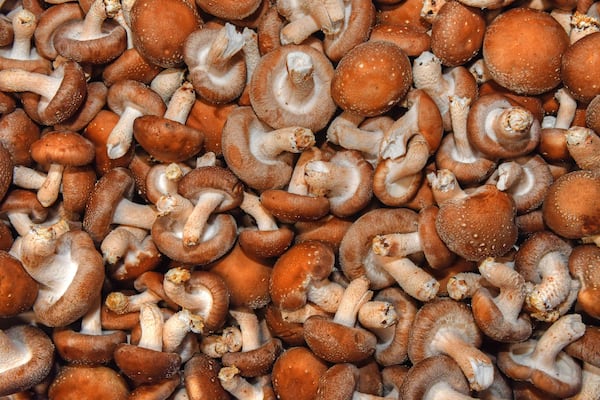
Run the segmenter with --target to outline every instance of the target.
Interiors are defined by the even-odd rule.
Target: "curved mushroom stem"
[[[186,70],[182,68],[171,67],[163,70],[154,77],[150,83],[150,88],[161,97],[165,104],[169,104],[176,91],[183,86],[186,81]],[[187,93],[186,96],[190,96]]]
[[[21,188],[28,189],[33,189],[38,190],[43,184],[47,177],[47,175],[41,171],[33,168],[20,165],[15,165],[13,169],[13,174],[12,183],[17,186]]]
[[[291,51],[286,57],[287,79],[284,84],[289,86],[286,92],[291,95],[290,99],[287,99],[291,104],[302,103],[304,99],[309,98],[314,91],[315,87],[315,82],[313,78],[314,68],[313,61],[310,55],[304,52],[298,51]]]
[[[507,321],[517,321],[521,312],[526,293],[524,277],[506,263],[498,262],[491,258],[486,258],[478,267],[482,277],[492,285],[500,289],[500,293],[494,298],[494,302]]]
[[[568,150],[571,156],[575,161],[578,166],[582,169],[594,170],[600,168],[600,136],[597,135],[595,131],[587,127],[573,126],[566,131],[566,141]]]
[[[285,1],[278,1],[277,5],[280,14],[285,16],[289,21],[280,31],[280,40],[283,45],[292,43],[299,44],[309,37],[312,34],[320,30],[327,35],[337,34],[343,25],[346,12],[343,0],[322,0],[317,2],[309,1],[305,2]]]
[[[270,231],[279,229],[276,219],[263,207],[258,196],[248,192],[244,192],[242,203],[240,204],[240,208],[247,214],[253,217],[259,230],[264,231]]]
[[[492,361],[487,355],[477,348],[472,345],[466,343],[457,332],[447,329],[440,329],[431,343],[432,347],[441,353],[448,355],[455,360],[463,372],[473,390],[481,391],[487,388],[493,383],[494,369]]]
[[[222,387],[235,398],[240,399],[264,399],[264,391],[260,383],[252,384],[239,375],[239,369],[233,365],[228,367],[223,367],[219,370],[218,377]]]
[[[500,164],[494,174],[490,177],[491,181],[488,181],[492,184],[495,179],[497,188],[502,191],[506,191],[516,185],[520,183],[521,181],[526,175],[524,168],[516,162],[512,161],[508,161]]]
[[[52,205],[57,200],[60,190],[62,179],[63,172],[66,166],[54,163],[50,165],[46,178],[44,182],[37,192],[37,197],[40,202],[44,207],[48,207]]]
[[[453,137],[455,145],[457,159],[462,162],[467,163],[476,161],[478,157],[476,156],[467,136],[467,118],[470,108],[471,99],[466,97],[451,96],[449,100],[449,110],[452,123],[453,133]]]
[[[185,81],[177,88],[170,98],[164,118],[178,122],[184,125],[194,104],[196,99],[196,94],[191,82]]]
[[[106,142],[107,154],[110,159],[116,159],[121,157],[126,154],[130,147],[133,139],[133,121],[144,114],[142,111],[134,107],[125,107],[125,108],[120,116],[118,121],[109,134]]]
[[[111,264],[115,264],[124,257],[131,250],[141,245],[141,242],[148,236],[148,232],[144,229],[127,226],[118,226],[118,227],[110,231],[101,243],[100,249],[106,263]]]
[[[317,305],[325,311],[333,313],[336,312],[344,292],[344,288],[340,284],[326,280],[319,281],[313,281],[308,285],[307,300]]]
[[[568,314],[563,316],[553,323],[539,338],[531,355],[532,360],[546,371],[551,373],[551,369],[556,365],[556,359],[558,355],[567,345],[580,338],[585,332],[586,327],[582,320],[581,314]]]
[[[440,205],[445,201],[451,199],[458,199],[466,197],[468,196],[460,186],[454,175],[450,170],[443,169],[436,172],[432,172],[427,175],[427,178],[431,186],[432,191],[437,204]]]
[[[364,276],[360,276],[350,282],[344,291],[337,310],[333,318],[333,322],[346,326],[352,327],[356,323],[358,312],[361,306],[372,298],[373,292],[369,290],[370,280]]]
[[[571,280],[568,268],[568,260],[562,252],[554,251],[546,254],[539,260],[537,268],[541,277],[541,282],[535,285],[527,294],[526,299],[526,303],[534,312],[545,313],[556,308],[559,305],[569,296],[571,285]]]
[[[194,313],[201,316],[206,314],[205,310],[211,307],[210,300],[212,296],[208,288],[202,285],[195,286],[193,293],[189,292],[186,288],[186,283],[192,278],[190,271],[184,268],[176,267],[170,269],[165,273],[163,283],[164,290],[168,297],[183,308],[188,309]]]
[[[207,191],[199,195],[197,199],[194,207],[183,227],[183,243],[187,246],[194,246],[200,243],[201,239],[209,218],[214,211],[222,202],[225,196],[219,192]]]
[[[562,88],[557,90],[554,96],[557,101],[558,101],[559,105],[554,123],[554,128],[563,129],[567,129],[570,127],[575,115],[577,108],[577,103],[575,99],[568,93],[566,89]]]
[[[141,330],[141,335],[138,344],[139,347],[158,351],[162,351],[163,347],[162,337],[162,333],[164,325],[164,318],[158,306],[152,303],[148,303],[141,306],[139,315],[139,319]]]
[[[281,309],[281,317],[283,321],[290,323],[303,323],[310,317],[316,315],[324,316],[328,317],[329,315],[326,311],[312,303],[308,302],[303,306],[296,310],[289,310]]]
[[[252,143],[253,151],[258,159],[272,160],[284,152],[299,153],[315,145],[315,137],[313,131],[303,127],[291,126],[267,132],[263,134],[254,136],[255,141]]]
[[[97,38],[104,35],[102,28],[103,24],[106,19],[115,17],[121,8],[121,3],[117,0],[94,0],[84,18],[82,28],[79,37],[80,40],[88,40]]]
[[[255,313],[250,308],[241,308],[235,310],[233,309],[229,311],[230,315],[237,321],[242,337],[242,346],[241,351],[244,352],[251,351],[260,348],[262,344],[261,341],[261,332],[259,320]]]
[[[175,352],[182,343],[189,332],[200,334],[203,332],[204,326],[204,321],[200,316],[192,314],[188,309],[182,309],[174,314],[165,321],[162,333],[163,351],[168,352]]]
[[[212,43],[206,56],[206,64],[215,69],[219,69],[224,68],[228,61],[243,48],[245,42],[241,33],[237,32],[236,27],[230,23],[225,23]]]
[[[244,41],[242,50],[243,52],[246,65],[246,71],[247,77],[246,82],[248,86],[251,79],[253,73],[257,65],[260,60],[261,56],[258,43],[258,37],[257,33],[253,30],[247,27],[242,30],[242,36]]]
[[[376,235],[372,240],[372,249],[374,253],[380,256],[407,257],[406,256],[413,254],[422,250],[422,243],[418,231],[402,233],[395,233]]]
[[[21,69],[9,69],[0,71],[0,90],[8,92],[31,92],[40,95],[42,99],[48,100],[55,96],[61,84],[62,76],[47,75],[42,73],[31,72]]]
[[[162,300],[161,296],[150,290],[144,290],[144,291],[131,295],[126,295],[121,292],[112,292],[108,294],[105,300],[105,304],[107,308],[117,314],[123,314],[140,311],[141,307],[145,304],[155,304]]]
[[[379,150],[383,137],[384,133],[383,129],[377,130],[368,130],[359,128],[359,126],[365,119],[364,117],[347,111],[344,111],[334,119],[327,128],[327,140],[332,143],[342,146],[342,148],[360,151],[373,166],[379,156]]]
[[[399,258],[391,257],[382,258],[381,267],[391,275],[405,292],[416,299],[422,301],[428,301],[433,299],[439,290],[439,282],[431,275],[408,258],[404,257]]]
[[[459,301],[472,297],[475,292],[481,285],[482,276],[478,273],[472,272],[459,272],[450,278],[447,283],[446,289],[450,298]]]
[[[523,107],[515,106],[507,108],[495,110],[489,113],[486,119],[486,124],[491,128],[489,131],[494,137],[497,142],[501,144],[509,144],[528,136],[534,120],[532,113]]]
[[[366,328],[366,329],[378,331],[391,327],[398,322],[399,316],[393,304],[386,301],[368,301],[360,307],[358,314],[358,319],[362,326]]]
[[[37,26],[37,20],[35,15],[30,11],[23,8],[14,15],[12,19],[12,24],[14,36],[12,45],[7,58],[19,60],[27,60],[31,58],[31,40]]]

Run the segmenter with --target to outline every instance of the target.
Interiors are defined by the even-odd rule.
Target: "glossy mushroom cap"
[[[271,372],[273,387],[278,398],[282,400],[307,400],[314,399],[318,389],[318,383],[320,378],[328,368],[327,364],[315,355],[307,347],[292,347],[282,353],[275,363]]]
[[[600,78],[600,58],[594,50],[600,45],[600,31],[587,35],[569,46],[562,57],[561,72],[562,81],[569,93],[577,100],[585,104],[589,103],[594,97],[600,93],[597,83]]]

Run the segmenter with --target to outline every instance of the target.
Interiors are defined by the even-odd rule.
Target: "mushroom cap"
[[[456,254],[452,253],[438,235],[435,222],[440,209],[432,204],[423,208],[419,212],[418,231],[422,245],[422,249],[429,266],[435,269],[443,269],[451,264],[455,260]]]
[[[577,170],[562,175],[551,184],[542,206],[543,218],[549,229],[563,237],[571,239],[577,239],[587,236],[594,235],[600,232],[600,204],[597,200],[600,195],[600,175],[596,172],[588,170]]]
[[[93,143],[76,132],[70,131],[52,131],[43,135],[31,145],[31,155],[34,160],[42,165],[59,164],[66,166],[82,166],[90,163],[94,160],[95,154],[95,149]]]
[[[113,354],[116,347],[119,343],[125,343],[127,340],[127,335],[125,331],[121,331],[107,332],[99,335],[91,334],[86,334],[62,327],[55,328],[52,334],[52,339],[56,347],[58,353],[62,359],[72,364],[87,365],[108,364],[113,358]]]
[[[572,96],[577,100],[585,104],[590,102],[594,97],[600,94],[600,88],[597,83],[600,81],[600,56],[596,50],[600,44],[600,32],[593,32],[578,40],[569,46],[562,57],[561,72],[562,81],[565,87]]]
[[[88,200],[85,213],[83,220],[83,227],[90,235],[95,242],[100,242],[107,235],[111,228],[114,212],[119,201],[124,198],[128,199],[132,197],[134,192],[134,182],[132,174],[128,169],[121,167],[117,167],[112,169],[102,176],[97,182]]]
[[[240,20],[250,16],[252,14],[258,9],[261,4],[261,0],[247,0],[243,1],[229,0],[212,1],[208,0],[197,0],[196,3],[202,10],[214,16],[227,20]]]
[[[23,108],[18,108],[13,111],[0,117],[0,141],[4,147],[8,150],[11,155],[12,160],[15,165],[21,165],[28,166],[32,164],[30,149],[31,144],[40,138],[40,128],[28,115]]]
[[[332,363],[343,363],[347,362],[356,363],[364,361],[374,354],[377,343],[377,339],[375,335],[364,328],[347,326],[337,323],[327,317],[316,315],[307,319],[304,323],[304,337],[306,342],[309,347],[316,355],[325,360]]]
[[[332,99],[330,90],[334,69],[332,64],[325,54],[309,45],[293,45],[281,46],[263,55],[256,66],[249,84],[249,93],[251,105],[259,118],[273,128],[277,129],[289,126],[301,126],[316,132],[324,128],[329,122],[336,110],[336,105]],[[282,90],[286,91],[280,81],[289,80],[286,64],[288,55],[297,53],[310,58],[313,67],[312,78],[314,82],[314,88],[308,98],[304,98],[299,101],[294,99],[293,93],[282,96]]]
[[[471,191],[466,197],[446,200],[441,204],[436,221],[436,226],[439,236],[449,249],[458,255],[470,261],[479,261],[489,257],[498,257],[507,253],[517,241],[518,231],[515,221],[516,209],[514,202],[509,195],[499,190],[495,186],[485,184]]]
[[[120,115],[121,115],[127,107],[131,107],[136,108],[146,115],[154,115],[163,116],[166,110],[166,106],[163,100],[156,92],[146,85],[138,81],[127,79],[123,79],[114,83],[109,87],[107,95],[107,102],[109,109]]]
[[[58,54],[53,43],[53,35],[56,29],[63,23],[70,20],[78,20],[83,19],[85,15],[80,5],[72,2],[57,4],[44,10],[38,17],[38,21],[33,38],[36,50],[38,54],[47,59],[52,60],[56,58]]]
[[[197,10],[195,3],[185,0],[152,0],[143,2],[135,2],[130,12],[130,25],[133,37],[133,46],[151,63],[164,68],[176,67],[183,63],[183,48],[185,39],[193,32],[201,27],[203,21]],[[160,23],[156,22],[159,15]]]
[[[243,198],[244,185],[229,169],[217,166],[203,166],[205,167],[196,168],[183,176],[178,185],[178,192],[183,196],[193,201],[205,191],[217,192],[223,194],[224,199],[214,212],[220,212],[227,211],[239,206]]]
[[[280,221],[286,223],[292,223],[300,221],[314,221],[319,219],[328,214],[330,206],[328,199],[323,196],[311,196],[292,193],[279,189],[267,189],[261,193],[260,200],[263,206],[275,217]]]
[[[326,363],[315,355],[312,351],[305,347],[292,347],[283,352],[275,362],[271,373],[273,388],[278,398],[282,400],[313,400],[318,390],[318,383],[321,376],[327,371],[328,367]]]
[[[308,241],[295,244],[280,256],[274,264],[270,278],[270,295],[274,305],[285,310],[295,310],[301,308],[307,301],[308,286],[314,281],[326,280],[331,273],[335,262],[335,255],[330,247],[325,243],[313,241]]]
[[[137,48],[133,47],[125,50],[119,57],[108,64],[102,70],[102,79],[106,86],[110,86],[120,80],[136,80],[145,84],[150,84],[153,78],[163,70],[163,68],[149,62],[141,55]]]
[[[50,373],[54,359],[54,346],[50,338],[41,329],[34,326],[26,325],[15,325],[3,331],[6,336],[22,349],[22,354],[4,361],[0,371],[0,396],[7,396],[11,394],[31,388],[41,382]]]
[[[426,358],[416,363],[410,368],[403,381],[399,389],[401,399],[410,400],[426,399],[429,393],[435,390],[437,384],[447,387],[441,390],[456,391],[466,396],[470,393],[469,383],[456,362],[448,356],[442,354]]]
[[[380,115],[389,110],[404,98],[410,88],[412,80],[412,69],[408,57],[401,48],[393,43],[384,41],[367,41],[354,47],[344,55],[337,65],[331,81],[331,95],[336,104],[345,111],[368,117]]]
[[[436,299],[423,305],[417,312],[409,339],[408,350],[408,354],[410,359],[413,363],[417,363],[429,357],[439,354],[437,350],[431,347],[431,344],[438,332],[453,331],[466,343],[478,348],[483,341],[483,336],[474,319],[470,308],[467,304],[448,298],[436,298]]]
[[[8,191],[10,186],[12,182],[12,173],[14,166],[14,164],[10,153],[0,141],[0,201],[2,200]]]
[[[587,325],[583,336],[567,345],[563,350],[570,356],[591,364],[597,367],[600,367],[600,349],[597,344],[600,339],[600,327],[592,325]]]
[[[166,352],[149,349],[126,343],[121,343],[116,348],[114,352],[114,360],[122,372],[136,384],[142,384],[155,383],[165,378],[168,378],[178,373],[181,365],[181,358],[179,354],[171,352]]]
[[[133,134],[138,143],[154,158],[161,162],[181,162],[190,159],[199,153],[202,148],[204,137],[203,133],[196,129],[172,120],[156,115],[144,115],[135,119],[133,125]]]
[[[370,40],[386,40],[391,41],[401,48],[409,57],[416,57],[425,51],[429,51],[431,47],[431,36],[427,33],[427,29],[419,25],[404,23],[392,23],[380,22],[371,28]]]
[[[227,400],[232,397],[225,391],[219,382],[218,373],[221,367],[220,361],[212,358],[198,351],[190,360],[185,363],[183,370],[183,379],[186,391],[191,399],[202,399]]]
[[[585,118],[585,122],[586,126],[592,129],[597,133],[600,132],[600,95],[597,95],[590,101],[586,108]]]
[[[93,395],[94,397],[118,400],[124,400],[129,398],[129,389],[125,380],[118,372],[111,368],[104,366],[82,366],[66,365],[61,367],[48,389],[48,398],[51,400],[75,400],[84,398],[88,398]]]
[[[238,240],[241,247],[248,253],[260,258],[269,258],[278,256],[288,249],[294,238],[295,233],[289,226],[282,226],[278,229],[273,230],[245,229],[240,231],[238,235]]]
[[[38,284],[25,270],[21,262],[6,251],[0,251],[0,318],[12,317],[31,309],[37,296],[38,290]]]
[[[258,377],[269,373],[275,361],[279,356],[283,350],[282,341],[277,338],[272,338],[256,349],[248,351],[230,352],[225,353],[222,357],[222,362],[224,366],[234,366],[238,368],[240,376],[249,377]]]
[[[577,305],[587,314],[596,319],[600,318],[600,308],[598,284],[600,281],[600,247],[594,244],[583,244],[574,247],[569,257],[569,270],[572,276],[580,280],[581,286],[578,292]]]
[[[558,86],[561,81],[561,59],[569,44],[569,38],[563,27],[548,13],[530,8],[520,7],[502,13],[489,24],[485,32],[482,49],[484,61],[493,79],[502,86],[507,88],[519,94],[536,95],[546,92]]]

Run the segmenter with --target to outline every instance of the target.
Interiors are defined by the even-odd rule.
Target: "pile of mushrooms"
[[[330,399],[599,399],[600,392],[600,2],[581,0],[236,0],[94,0],[68,1],[10,0],[0,2],[0,399]]]

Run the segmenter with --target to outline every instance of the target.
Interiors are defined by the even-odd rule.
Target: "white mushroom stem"
[[[242,50],[243,50],[246,67],[246,71],[247,77],[246,81],[248,85],[254,72],[254,71],[260,60],[261,56],[258,44],[258,37],[257,33],[253,30],[247,27],[245,27],[242,32],[242,36],[244,40],[243,46]]]
[[[169,104],[175,92],[184,84],[185,80],[186,70],[182,68],[177,68],[173,67],[171,68],[167,68],[163,70],[154,77],[150,83],[150,88],[161,97],[165,104]]]
[[[203,332],[204,322],[201,317],[193,314],[187,309],[182,309],[171,316],[165,321],[162,332],[163,351],[168,352],[175,352],[181,345],[189,332],[200,334]]]
[[[65,166],[61,164],[53,163],[49,167],[46,179],[37,192],[37,197],[40,203],[45,207],[51,206],[58,198],[60,191],[63,173]]]
[[[345,326],[352,327],[356,324],[359,308],[373,297],[373,292],[369,290],[370,281],[366,276],[361,276],[352,280],[344,291],[337,310],[333,318],[333,322]]]
[[[560,304],[569,296],[571,285],[571,279],[568,268],[568,257],[558,251],[554,251],[546,254],[539,260],[537,268],[539,276],[541,277],[541,282],[533,286],[526,296],[526,304],[536,312],[547,312],[554,309]]]
[[[18,60],[26,60],[31,59],[31,40],[37,26],[37,20],[35,15],[27,9],[21,9],[12,17],[13,37],[13,41],[12,46],[7,55],[8,58]]]
[[[485,62],[483,58],[479,58],[473,62],[469,68],[469,72],[473,75],[478,85],[484,83],[493,79]]]
[[[338,197],[345,197],[344,193],[354,193],[356,185],[359,181],[357,170],[350,165],[345,165],[334,162],[318,160],[314,160],[309,162],[305,165],[304,172],[309,194],[315,196]]]
[[[429,146],[426,140],[420,133],[413,136],[407,136],[405,131],[400,131],[401,136],[393,135],[385,139],[380,150],[380,156],[385,160],[392,160],[393,163],[397,164],[396,168],[389,168],[394,172],[390,172],[388,180],[393,181],[400,179],[401,177],[413,175],[423,169],[426,164],[429,157]]]
[[[279,229],[279,227],[276,220],[270,212],[263,207],[258,196],[248,192],[244,192],[242,202],[239,207],[247,214],[251,216],[255,221],[259,230],[264,231],[273,231]]]
[[[233,365],[228,367],[222,367],[219,371],[218,376],[221,386],[235,398],[237,399],[254,400],[261,400],[265,398],[265,394],[261,384],[260,383],[252,384],[239,375],[239,369]]]
[[[449,170],[444,169],[427,174],[427,178],[430,184],[436,202],[439,206],[445,201],[452,199],[458,199],[467,197],[466,193],[460,186],[454,174]]]
[[[20,366],[24,364],[30,360],[32,356],[31,350],[21,342],[10,337],[2,330],[0,330],[0,347],[2,350],[2,357],[3,361],[0,365],[0,374]]]
[[[528,136],[534,120],[532,113],[524,108],[516,106],[502,109],[497,109],[492,111],[486,116],[485,125],[489,136],[498,143],[502,144],[506,143],[509,144]]]
[[[600,167],[600,154],[598,153],[600,149],[600,136],[597,135],[595,131],[587,127],[573,126],[566,131],[566,142],[569,153],[576,163],[581,169],[586,169],[593,170]]]
[[[142,348],[158,351],[163,351],[162,333],[164,324],[164,318],[159,308],[156,304],[149,303],[141,306],[139,316],[139,320],[141,331],[140,340],[139,338],[138,346]]]
[[[413,232],[382,234],[375,236],[372,240],[372,249],[375,254],[381,256],[385,256],[404,257],[417,252],[422,251],[422,243],[418,231]]]
[[[526,293],[525,282],[523,276],[507,263],[497,262],[493,258],[488,258],[481,262],[478,268],[483,278],[492,285],[498,288],[500,291],[498,295],[494,297],[493,301],[501,312],[505,320],[512,322],[516,322],[521,312]]]
[[[136,203],[124,198],[118,202],[113,215],[113,223],[119,225],[127,225],[149,230],[151,229],[157,215],[155,210],[150,205]]]
[[[254,312],[248,308],[241,308],[239,309],[233,309],[229,311],[230,315],[237,321],[242,337],[242,346],[241,351],[244,352],[251,351],[260,348],[262,344],[261,341],[260,326],[258,318]]]
[[[193,210],[184,225],[183,230],[183,243],[187,246],[194,246],[200,243],[203,233],[207,225],[209,218],[217,208],[224,201],[224,195],[219,192],[207,190],[201,193],[196,199],[196,203]]]
[[[107,154],[110,159],[116,159],[121,157],[126,154],[130,147],[133,139],[133,124],[136,119],[144,115],[143,111],[136,107],[130,106],[126,106],[120,116],[118,121],[109,134],[106,142]]]
[[[381,257],[380,267],[389,273],[404,291],[409,295],[420,301],[428,301],[433,299],[439,290],[439,282],[431,275],[408,258],[404,257],[400,258],[385,257]]]
[[[110,231],[102,241],[100,248],[101,252],[106,263],[111,264],[115,264],[120,260],[124,258],[130,250],[140,247],[143,240],[148,236],[148,232],[144,229],[128,226],[118,226],[118,227]]]
[[[33,168],[28,167],[21,165],[15,165],[13,169],[13,174],[12,183],[20,188],[37,190],[41,187],[47,178],[46,174]]]
[[[476,398],[470,396],[462,393],[452,388],[448,383],[442,382],[437,382],[428,389],[426,394],[423,400],[475,400]]]
[[[237,32],[236,27],[230,23],[226,23],[219,31],[219,33],[211,44],[206,57],[206,64],[216,69],[219,69],[225,66],[229,60],[243,48],[245,41],[241,33]]]
[[[185,268],[175,267],[168,270],[164,275],[163,286],[165,292],[168,297],[183,308],[187,308],[192,312],[201,316],[206,315],[208,310],[212,307],[212,295],[206,286],[199,285],[195,286],[193,292],[188,291],[186,283],[191,279],[191,272]]]
[[[311,147],[315,144],[315,137],[313,131],[307,128],[296,126],[291,126],[265,132],[255,135],[251,135],[250,144],[251,152],[255,155],[257,159],[270,163],[278,156],[284,152],[299,153]]]
[[[123,9],[122,9],[112,18],[125,30],[126,34],[127,42],[126,49],[131,49],[134,47],[133,40],[133,34],[129,25],[126,18],[125,13]]]
[[[360,151],[368,161],[374,164],[379,155],[380,144],[383,139],[384,130],[366,130],[358,127],[365,119],[363,116],[344,111],[334,119],[327,128],[327,138],[329,142],[339,145],[346,149],[350,149]]]
[[[193,203],[188,199],[176,193],[168,193],[158,198],[156,205],[158,216],[165,216],[169,215],[174,221],[186,221],[193,210]],[[183,226],[184,222],[180,225]]]
[[[194,104],[196,99],[196,94],[191,82],[185,81],[175,91],[171,97],[164,115],[164,118],[178,122],[184,125]]]
[[[556,364],[556,359],[561,351],[569,344],[580,338],[585,332],[586,327],[580,314],[568,314],[563,316],[553,323],[541,336],[537,341],[535,348],[529,357],[533,360],[534,364],[548,373],[552,375]]]
[[[345,289],[340,284],[326,280],[315,281],[311,281],[307,288],[307,300],[317,305],[325,311],[333,313],[337,310]]]
[[[309,302],[300,308],[295,310],[289,310],[281,309],[280,311],[282,320],[291,323],[303,323],[310,317],[316,315],[329,317],[329,314],[321,308]]]
[[[224,328],[221,335],[209,335],[203,337],[200,346],[202,352],[212,358],[219,358],[228,352],[236,352],[241,350],[242,346],[242,334],[239,328],[234,326],[229,326]]]
[[[285,91],[290,98],[286,99],[292,104],[302,103],[304,99],[310,98],[315,91],[314,68],[313,61],[310,55],[304,52],[298,51],[290,51],[286,57],[286,66],[288,79],[285,82],[288,86]]]
[[[600,367],[595,366],[592,364],[583,361],[582,368],[582,385],[581,389],[577,394],[572,397],[569,397],[569,400],[584,400],[595,399],[600,398]]]
[[[377,301],[373,300],[367,302],[360,307],[358,314],[358,320],[363,327],[370,330],[373,329],[378,330],[387,328],[393,326],[398,322],[399,316],[395,308],[392,303],[385,301]]]
[[[465,342],[462,338],[460,333],[453,329],[439,329],[431,343],[432,351],[448,355],[455,360],[463,372],[473,390],[481,391],[487,388],[493,383],[494,369],[492,361],[486,354],[474,346]]]
[[[441,7],[445,4],[447,0],[424,0],[420,11],[420,15],[426,22],[432,23],[436,17]]]
[[[80,333],[88,335],[102,335],[103,331],[101,320],[101,297],[99,293],[97,297],[93,302],[90,308],[82,318],[81,321]]]
[[[102,30],[104,21],[108,18],[112,18],[118,13],[121,8],[121,3],[117,0],[94,0],[84,18],[82,27],[77,39],[81,40],[89,40],[105,36],[103,29]]]
[[[464,97],[451,96],[449,102],[449,109],[453,132],[452,133],[455,146],[454,146],[456,154],[453,154],[454,158],[462,162],[467,163],[475,162],[478,158],[470,144],[467,134],[467,120],[470,108],[471,99]]]
[[[442,61],[430,51],[425,51],[416,58],[413,63],[413,80],[415,88],[424,90],[431,98],[437,106],[444,121],[444,128],[451,131],[452,127],[449,124],[448,114],[449,110],[449,99],[453,92],[453,84],[452,79],[444,74],[442,70]]]
[[[563,129],[567,129],[570,127],[575,115],[577,108],[577,101],[568,93],[566,89],[561,88],[557,90],[554,96],[557,101],[558,101],[559,105],[554,122],[554,128]]]
[[[48,101],[55,96],[62,82],[62,76],[48,75],[41,73],[31,72],[21,69],[8,69],[0,71],[0,91],[11,92],[31,92],[41,96],[41,101]]]
[[[52,261],[52,257],[55,252],[57,240],[65,233],[70,230],[68,223],[62,219],[57,222],[48,226],[33,226],[22,238],[20,246],[21,257],[21,261],[26,270],[33,278],[39,282],[57,281],[56,277],[49,275],[43,267]],[[64,278],[68,280],[67,268],[65,268]]]
[[[495,185],[498,189],[502,191],[506,191],[518,184],[521,180],[526,175],[523,167],[519,163],[512,161],[508,161],[498,165],[497,169],[492,176],[491,179],[496,181]]]
[[[141,307],[146,304],[156,304],[163,299],[153,291],[149,290],[144,290],[144,291],[131,295],[127,295],[121,292],[112,292],[108,294],[105,300],[105,304],[107,308],[117,314],[127,314],[127,313],[140,311]]]
[[[309,15],[305,15],[300,18],[294,20],[284,25],[280,31],[280,41],[282,45],[293,44],[300,44],[312,34],[320,30],[320,27],[316,19]]]
[[[472,272],[460,272],[451,277],[447,282],[446,289],[450,298],[459,301],[470,298],[481,285],[482,276],[478,273]]]

